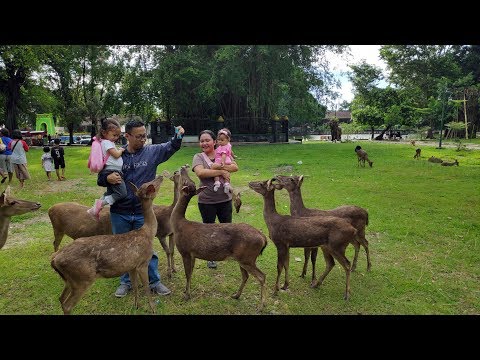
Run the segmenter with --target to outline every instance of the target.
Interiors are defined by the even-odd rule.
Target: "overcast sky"
[[[337,102],[339,104],[345,100],[349,102],[353,100],[352,85],[348,79],[342,72],[349,71],[348,65],[358,63],[363,59],[368,63],[379,67],[384,70],[386,67],[384,62],[379,57],[379,53],[380,45],[350,45],[352,57],[340,56],[331,56],[330,58],[332,70],[341,82],[341,89],[338,90],[341,94]]]

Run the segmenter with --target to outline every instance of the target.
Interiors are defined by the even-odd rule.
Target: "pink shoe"
[[[94,206],[87,211],[88,213],[98,220],[99,220],[100,216],[99,215],[100,212],[103,207],[103,201],[98,199],[94,201],[96,202],[95,203]]]

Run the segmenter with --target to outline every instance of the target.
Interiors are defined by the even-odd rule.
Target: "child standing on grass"
[[[221,164],[222,168],[226,165],[230,165],[232,162],[232,158],[234,157],[230,141],[231,137],[231,132],[226,128],[222,128],[224,129],[219,130],[217,136],[217,146],[215,150],[215,164]],[[221,185],[220,179],[223,183],[223,177],[217,176],[214,179],[214,187],[213,189],[216,193]],[[223,185],[224,187],[224,192],[227,193],[231,192],[231,186],[229,182],[225,181]]]
[[[43,151],[44,153],[41,158],[42,164],[42,166],[46,173],[49,182],[50,180],[51,182],[51,173],[54,169],[53,163],[53,159],[50,153],[50,149],[48,146],[44,146]]]
[[[53,157],[55,172],[56,170],[57,180],[60,181],[65,180],[65,169],[64,148],[60,146],[60,140],[61,139],[57,138],[55,139],[54,140],[54,145],[52,148],[51,153],[52,159]],[[60,176],[60,167],[61,169],[62,174]]]
[[[126,148],[121,148],[117,149],[115,143],[119,139],[121,132],[121,126],[117,120],[108,118],[102,121],[100,132],[97,137],[101,140],[102,151],[104,160],[108,156],[104,169],[100,173],[106,176],[114,172],[118,173],[123,177],[122,169],[123,163],[122,155]],[[117,201],[127,196],[127,191],[125,183],[122,178],[122,183],[113,185],[108,182],[107,190],[100,199],[96,199],[94,204],[91,209],[87,212],[98,220],[101,209],[107,204],[112,205]]]
[[[9,148],[12,152],[10,159],[11,164],[13,164],[16,176],[20,182],[20,189],[24,188],[24,182],[26,179],[30,179],[30,175],[28,171],[27,166],[26,152],[29,151],[29,147],[26,142],[22,139],[22,135],[20,129],[15,129],[12,133],[12,140],[9,144]]]

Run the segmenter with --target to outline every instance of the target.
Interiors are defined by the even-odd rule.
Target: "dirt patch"
[[[42,186],[42,190],[41,188],[42,193],[58,193],[67,192],[72,190],[72,188],[76,188],[83,187],[82,180],[83,179],[78,179],[68,180],[63,181],[52,180],[52,181],[47,182],[43,185]]]
[[[26,220],[19,223],[11,223],[9,227],[9,231],[7,239],[3,249],[12,247],[17,246],[21,246],[31,241],[38,240],[35,238],[31,238],[25,235],[25,230],[27,227],[34,226],[40,223],[50,223],[50,218],[49,220],[48,214],[43,214]],[[53,240],[53,229],[52,231],[52,242]]]
[[[274,173],[292,173],[293,171],[293,166],[289,165],[285,165],[287,166],[282,166],[275,169],[274,168]]]

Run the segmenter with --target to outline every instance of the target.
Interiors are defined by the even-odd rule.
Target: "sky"
[[[351,70],[348,67],[349,64],[354,64],[359,62],[363,59],[368,63],[379,67],[384,70],[386,69],[386,65],[379,57],[379,50],[381,45],[350,45],[351,52],[352,56],[350,57],[330,55],[329,59],[331,63],[331,68],[334,73],[341,83],[341,89],[337,89],[340,93],[340,98],[336,101],[337,105],[345,101],[351,102],[353,99],[352,86],[346,75],[341,73]]]

